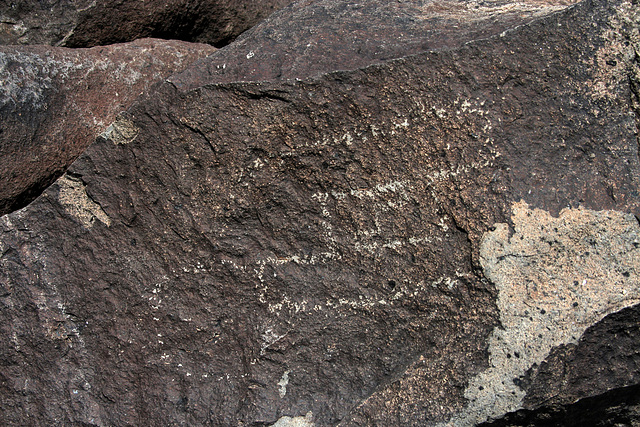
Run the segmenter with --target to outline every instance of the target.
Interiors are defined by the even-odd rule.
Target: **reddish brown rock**
[[[77,50],[46,47],[0,47],[0,54],[0,175],[0,215],[24,206],[61,175],[76,157],[100,134],[106,131],[111,134],[126,133],[120,121],[110,127],[119,113],[127,109],[135,99],[168,76],[183,69],[195,60],[216,50],[210,46],[171,41],[148,39],[128,44]]]
[[[219,47],[228,43],[276,10],[288,4],[291,0],[278,0],[258,1],[240,0],[232,1],[210,0],[196,2],[183,0],[149,0],[145,1],[129,0],[79,0],[42,1],[26,0],[19,1],[1,0],[0,5],[0,44],[46,44],[73,47],[84,47],[127,42],[148,37],[179,40],[211,44]]]
[[[0,245],[1,418],[7,424],[56,422],[101,425],[418,425],[476,425],[524,408],[537,411],[545,383],[565,396],[586,399],[638,388],[633,363],[615,363],[627,373],[608,377],[604,388],[562,389],[563,375],[549,377],[541,366],[566,366],[579,377],[589,356],[570,358],[564,349],[587,342],[596,330],[630,329],[639,297],[640,247],[637,123],[638,59],[637,4],[594,0],[533,19],[526,13],[520,26],[478,40],[469,26],[449,48],[438,47],[380,63],[369,55],[356,64],[311,63],[302,74],[288,71],[261,82],[223,82],[216,71],[225,64],[220,53],[163,84],[137,102],[71,166],[68,172],[27,208],[2,217]],[[388,2],[370,1],[371,14],[343,13],[344,26],[373,22],[365,34],[376,34],[375,12],[387,17]],[[627,357],[637,340],[632,336],[609,360]],[[254,59],[248,52],[242,57],[229,45],[230,61]],[[611,397],[600,402],[636,403]],[[321,74],[315,73],[359,66],[367,67]],[[339,11],[342,1],[323,3]],[[326,15],[318,14],[318,27],[324,28]],[[301,36],[293,45],[308,45]]]

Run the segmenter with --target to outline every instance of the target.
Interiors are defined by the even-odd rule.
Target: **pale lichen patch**
[[[312,412],[308,412],[305,416],[292,417],[286,416],[281,417],[276,423],[272,424],[272,427],[312,427],[315,425],[312,420],[313,415]]]
[[[91,228],[97,219],[109,227],[111,224],[111,220],[99,204],[92,200],[87,194],[85,184],[81,181],[67,175],[63,175],[57,182],[59,189],[59,194],[58,198],[60,203],[68,213],[81,222],[84,227]]]
[[[287,392],[287,387],[289,382],[289,378],[290,370],[286,370],[283,374],[280,380],[277,385],[278,385],[278,390],[280,398],[284,398]]]
[[[128,119],[122,116],[118,116],[114,122],[110,125],[107,128],[100,136],[105,139],[111,141],[116,144],[126,144],[132,142],[137,136],[139,132],[139,128],[132,122]]]
[[[536,364],[540,364],[555,346],[576,342],[587,328],[611,313],[640,302],[638,275],[640,271],[640,228],[634,215],[613,211],[595,211],[584,209],[564,209],[557,218],[540,209],[532,209],[522,201],[513,205],[514,234],[510,236],[508,224],[496,224],[495,230],[486,234],[481,242],[480,256],[485,275],[497,286],[501,327],[495,329],[489,341],[489,368],[472,379],[464,395],[469,401],[467,407],[450,421],[449,425],[470,426],[521,408],[521,404],[526,392],[514,383]]]

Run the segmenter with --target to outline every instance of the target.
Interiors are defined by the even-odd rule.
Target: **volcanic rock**
[[[495,14],[479,34],[471,24],[431,45],[418,43],[412,53],[394,42],[381,63],[386,30],[395,35],[394,24],[375,30],[390,5],[372,0],[365,14],[341,12],[326,34],[336,34],[360,20],[365,31],[344,46],[369,46],[351,61],[322,60],[316,49],[297,64],[293,54],[264,67],[243,67],[257,56],[297,51],[314,40],[301,29],[288,47],[262,40],[272,22],[287,22],[280,13],[236,42],[164,83],[134,103],[110,131],[97,138],[62,177],[29,206],[0,219],[0,333],[3,337],[0,368],[1,419],[5,424],[46,423],[108,425],[474,425],[507,418],[524,408],[532,418],[547,411],[547,401],[570,412],[574,399],[598,399],[607,414],[616,412],[612,405],[635,405],[638,380],[635,358],[640,262],[638,120],[638,6],[629,0],[590,0],[542,15]],[[597,366],[612,368],[585,378],[590,363],[619,331],[632,331]],[[306,16],[304,25],[287,27],[326,31],[327,15],[292,8],[281,11]],[[347,1],[323,2],[328,11],[348,10]]]
[[[132,41],[139,38],[152,37],[212,44],[219,47],[225,45],[274,11],[288,4],[291,0],[271,0],[258,2],[246,0],[227,1],[211,0],[194,2],[183,0],[149,0],[145,1],[129,0],[74,0],[46,1],[24,0],[20,1],[0,0],[0,44],[46,44],[73,47],[87,47]]]
[[[146,39],[127,44],[89,49],[70,49],[39,46],[27,47],[10,46],[0,47],[0,180],[0,214],[5,214],[28,204],[65,171],[70,164],[91,144],[100,133],[106,132],[116,138],[124,138],[128,135],[126,120],[116,120],[117,114],[127,109],[137,97],[168,76],[183,69],[199,58],[214,51],[212,46],[172,41]]]
[[[471,40],[492,36],[537,17],[562,9],[574,1],[569,0],[512,2],[503,0],[485,1],[472,0],[463,2],[446,0],[421,2],[410,0],[394,1],[338,2],[331,0],[304,0],[277,12],[268,19],[250,30],[231,45],[172,78],[172,82],[184,90],[208,83],[225,83],[237,81],[251,81],[301,79],[336,70],[350,70],[425,51],[457,48]]]

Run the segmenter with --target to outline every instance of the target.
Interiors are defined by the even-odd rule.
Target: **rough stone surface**
[[[527,394],[523,403],[524,408],[533,409],[547,405],[565,405],[592,395],[603,394],[617,387],[630,387],[640,383],[640,353],[637,345],[640,333],[638,322],[640,315],[640,306],[636,305],[608,316],[601,322],[589,328],[577,343],[559,346],[552,351],[550,355],[534,374],[526,377]],[[626,393],[631,397],[632,393]]]
[[[639,348],[633,333],[609,361],[621,371],[599,388],[562,388],[585,373],[593,331],[634,330],[638,276],[636,249],[639,171],[637,128],[638,41],[637,6],[630,1],[590,1],[536,18],[525,13],[518,26],[481,39],[467,26],[451,45],[394,52],[400,58],[382,63],[370,56],[355,64],[334,63],[270,76],[268,82],[226,82],[213,70],[226,64],[219,53],[181,73],[139,100],[80,156],[67,173],[30,205],[0,219],[0,336],[0,418],[5,424],[46,423],[108,425],[398,425],[474,424],[526,413],[532,418],[549,415],[544,389],[557,390],[556,414],[571,414],[574,399],[599,399],[604,413],[635,417],[637,378],[630,348]],[[372,21],[368,34],[375,33],[376,12],[388,17],[388,2],[376,2],[366,17],[342,12],[340,20]],[[516,394],[477,411],[481,379],[489,389]],[[260,80],[249,67],[241,80]],[[528,304],[541,310],[522,318]],[[233,45],[222,50],[237,60]],[[324,5],[341,10],[338,0]],[[318,28],[328,20],[318,13]],[[564,378],[553,366],[565,366]]]
[[[581,209],[563,209],[556,219],[543,210],[530,210],[525,202],[514,204],[512,220],[514,232],[510,233],[508,224],[498,224],[496,230],[486,234],[481,244],[480,253],[481,261],[486,277],[497,285],[501,327],[494,330],[489,342],[490,367],[470,381],[465,396],[470,400],[467,409],[451,421],[454,426],[473,425],[520,408],[526,391],[521,382],[526,373],[543,361],[554,347],[577,342],[587,328],[602,319],[605,315],[640,302],[640,289],[636,280],[640,266],[640,228],[634,215],[611,211],[592,211]]]
[[[534,410],[522,410],[509,414],[503,418],[494,422],[480,424],[484,427],[545,427],[560,426],[577,427],[586,425],[599,427],[616,426],[636,426],[640,417],[640,386],[636,385],[628,387],[617,388],[601,395],[586,398],[570,404],[553,406],[544,406]]]
[[[558,346],[541,365],[520,379],[521,386],[527,390],[522,409],[486,425],[496,426],[599,425],[603,426],[618,425],[636,425],[640,419],[640,354],[638,350],[640,306],[636,305],[612,314],[587,330],[577,343]]]
[[[116,121],[116,115],[129,107],[135,99],[168,76],[185,68],[198,58],[214,51],[210,46],[180,42],[146,39],[127,44],[89,49],[69,49],[38,46],[34,47],[0,46],[0,182],[12,184],[0,186],[0,214],[5,214],[26,205],[63,173],[73,160],[104,131],[108,137],[121,140],[130,134],[124,130],[123,119]]]
[[[508,0],[475,1],[421,1],[409,0],[393,1],[338,2],[331,0],[303,0],[278,12],[246,33],[233,44],[171,79],[182,91],[209,83],[295,79],[306,78],[332,71],[353,69],[424,51],[458,48],[468,41],[492,36],[541,16],[564,8],[575,1],[531,0],[516,3]]]
[[[219,47],[226,44],[276,10],[288,4],[291,0],[269,0],[261,1],[239,0],[232,1],[212,0],[198,1],[174,0],[22,0],[0,0],[0,44],[44,44],[73,47],[87,47],[126,42],[148,37],[179,40],[211,44]]]

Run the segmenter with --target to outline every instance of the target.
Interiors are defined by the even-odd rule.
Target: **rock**
[[[76,157],[103,131],[115,139],[126,135],[125,120],[116,120],[116,115],[129,107],[137,97],[165,78],[189,65],[196,59],[214,51],[210,46],[171,41],[148,39],[125,44],[89,49],[69,49],[38,46],[30,47],[0,47],[0,121],[0,182],[12,184],[0,186],[0,214],[5,214],[26,205],[63,173]]]
[[[198,87],[206,83],[225,83],[237,81],[252,81],[300,79],[338,70],[350,70],[420,52],[456,48],[471,40],[492,36],[537,17],[562,9],[573,1],[531,1],[515,3],[507,1],[456,1],[418,2],[405,0],[395,2],[371,1],[352,3],[329,0],[304,0],[275,13],[267,20],[254,27],[233,44],[172,78],[172,82],[184,90]]]
[[[637,345],[640,339],[637,323],[640,307],[637,305],[609,315],[586,331],[577,343],[556,347],[538,369],[532,370],[532,376],[527,375],[521,379],[526,385],[528,392],[523,404],[524,409],[509,414],[486,426],[589,425],[635,425],[640,418],[638,407],[640,403],[640,372],[637,367],[640,363]]]
[[[565,406],[542,407],[535,411],[527,410],[522,410],[509,414],[502,419],[489,423],[483,423],[482,427],[512,426],[510,427],[523,426],[533,427],[540,426],[553,426],[557,425],[568,426],[596,425],[609,426],[614,425],[619,426],[636,425],[640,416],[638,405],[640,401],[640,386],[637,385],[615,389],[601,395],[586,398]]]
[[[212,44],[219,47],[225,45],[274,11],[288,4],[291,0],[272,0],[259,2],[244,0],[230,1],[212,0],[197,2],[182,0],[148,0],[143,2],[134,0],[105,0],[17,1],[1,0],[0,5],[0,44],[46,44],[71,47],[91,47],[99,45],[128,42],[141,38],[152,37]]]
[[[414,48],[391,47],[383,64],[376,56],[392,24],[353,62],[322,60],[312,51],[298,63],[282,56],[273,74],[243,65],[255,57],[232,44],[142,96],[76,160],[67,173],[27,207],[0,219],[0,309],[2,419],[9,425],[29,420],[100,425],[456,425],[465,426],[506,419],[524,409],[531,417],[548,412],[546,390],[557,394],[556,408],[570,412],[573,398],[599,400],[606,415],[617,412],[613,405],[636,405],[634,398],[620,398],[622,391],[637,393],[637,369],[630,350],[639,346],[633,333],[600,366],[618,367],[597,389],[581,378],[599,350],[593,339],[616,340],[615,330],[633,331],[639,298],[638,114],[637,5],[625,0],[592,0],[538,17],[495,14],[480,37],[471,23],[454,40]],[[368,34],[376,34],[376,16],[386,17],[388,2],[367,2],[367,14],[341,13],[346,29],[360,18]],[[272,22],[287,22],[278,14],[236,42],[260,41]],[[296,52],[305,42],[303,30],[290,46],[271,45],[274,52]],[[288,11],[319,20],[303,28],[326,28],[326,14]],[[337,0],[323,4],[330,10],[348,10]],[[494,3],[508,12],[509,3]]]

